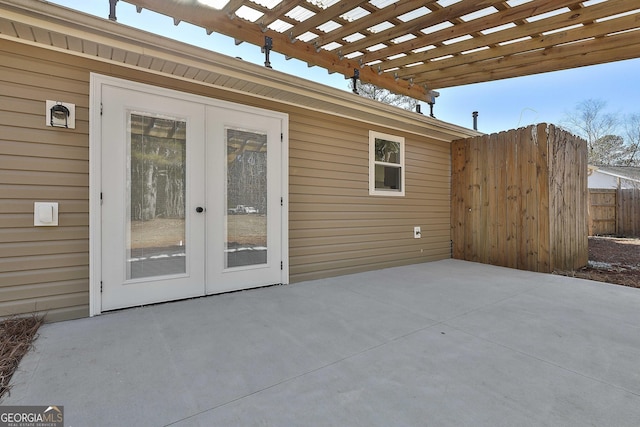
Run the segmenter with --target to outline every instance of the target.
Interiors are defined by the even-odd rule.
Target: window
[[[405,159],[404,146],[404,138],[402,137],[371,131],[369,133],[369,195],[399,196],[404,196],[405,178],[404,163]]]

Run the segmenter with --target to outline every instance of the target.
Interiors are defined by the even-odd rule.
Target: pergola
[[[263,48],[267,67],[271,50],[351,78],[357,78],[396,93],[408,95],[421,100],[430,100],[434,89],[521,76],[640,57],[640,3],[636,0],[513,0],[501,1],[479,0],[219,0],[123,0],[136,6],[138,11],[147,9],[172,17],[176,26],[182,21],[202,27],[209,33],[217,32],[234,38],[237,43],[248,42]],[[110,0],[112,19],[116,19],[116,0]]]

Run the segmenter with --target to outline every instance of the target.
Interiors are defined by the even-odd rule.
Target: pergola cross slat
[[[483,49],[481,55],[474,52],[463,55],[458,55],[450,60],[446,61],[446,66],[450,67],[464,63],[477,62],[485,59],[520,53],[532,50],[527,44],[532,40],[522,40],[521,42],[504,44],[504,42],[530,37],[538,43],[543,43],[545,39],[553,38],[555,34],[567,34],[566,30],[545,36],[541,34],[550,32],[555,29],[564,28],[580,23],[586,23],[591,22],[599,16],[605,15],[610,16],[629,11],[629,5],[602,3],[589,8],[585,9],[578,14],[574,11],[570,11],[542,20],[534,22],[514,28],[507,34],[503,32],[497,32],[482,36],[485,46],[493,46],[493,49]],[[471,39],[454,45],[441,47],[437,52],[429,51],[389,62],[390,66],[399,67],[418,61],[425,61],[447,55],[452,55],[461,50],[465,52],[477,49],[477,39]],[[638,20],[637,16],[628,16],[604,22],[596,27],[602,30],[595,30],[597,33],[604,34],[620,31],[611,28],[611,22],[624,20],[633,21]],[[548,47],[558,44],[565,43],[569,40],[561,40],[555,39]],[[406,70],[413,75],[413,70],[405,68],[398,75],[404,76]],[[591,24],[587,30],[587,26],[583,27],[586,31],[595,31]],[[525,11],[521,11],[516,15],[510,14],[517,19]],[[635,28],[632,24],[629,28]]]
[[[447,45],[441,43],[471,33],[477,33],[487,29],[487,22],[480,19],[430,33],[421,40],[413,40],[391,48],[387,53],[392,54],[410,51],[434,44],[443,44],[437,49],[432,49],[423,54],[408,54],[407,58],[414,59],[410,62],[427,60],[452,54],[459,54],[466,51],[496,44],[498,42],[485,40],[489,36],[472,37],[471,39]],[[505,10],[492,17],[491,25],[498,26],[521,20],[531,15],[533,9],[526,4],[515,8]],[[498,35],[499,41],[513,40],[522,37],[521,33],[530,26],[526,25],[520,25],[510,31],[500,31],[492,34]],[[384,58],[379,51],[369,54],[365,54],[363,59],[365,63]],[[574,3],[575,0],[555,1],[559,6],[563,6]],[[400,66],[398,61],[390,61],[389,66]],[[546,12],[552,9],[543,6],[539,11]],[[551,28],[558,28],[556,23],[547,26]],[[464,42],[468,49],[461,51]],[[485,41],[481,46],[479,41]],[[529,25],[535,26],[535,22]],[[520,27],[520,31],[516,28]]]
[[[213,8],[211,0],[124,0],[140,9],[147,9],[172,17],[176,23],[184,21],[224,35],[263,47],[266,35],[272,39],[272,50],[343,75],[349,79],[358,69],[360,79],[391,91],[421,99],[427,99],[430,90],[486,81],[508,78],[640,57],[640,5],[637,0],[578,1],[574,0],[462,0],[455,2],[440,0],[360,0],[356,1],[316,0],[229,0]]]

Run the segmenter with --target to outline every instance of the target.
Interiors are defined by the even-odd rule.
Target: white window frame
[[[401,197],[405,196],[405,141],[404,137],[373,131],[369,131],[369,195],[384,196]],[[375,187],[375,165],[381,165],[399,168],[400,170],[400,190],[390,189],[381,189]],[[383,139],[389,141],[400,143],[400,163],[389,163],[376,161],[375,156],[375,143],[376,139]]]

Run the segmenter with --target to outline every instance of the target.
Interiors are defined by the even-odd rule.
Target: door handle
[[[201,213],[204,212],[205,209],[202,207],[196,207],[196,211],[197,213]]]

